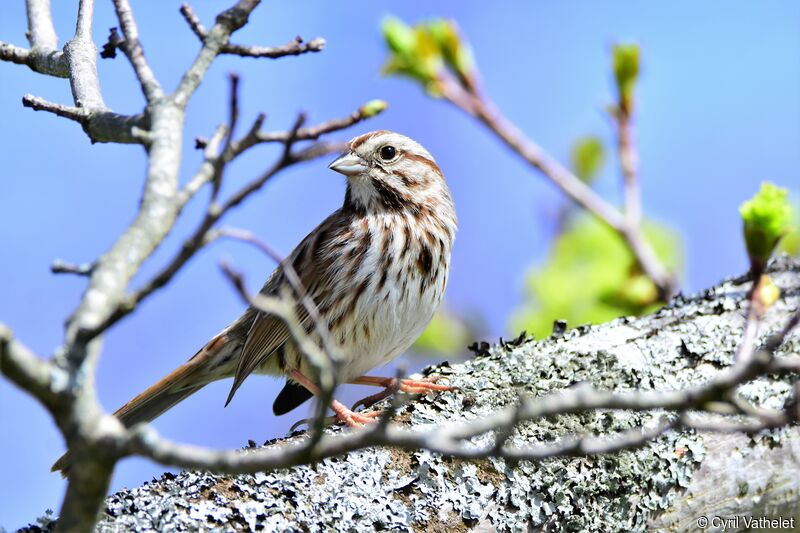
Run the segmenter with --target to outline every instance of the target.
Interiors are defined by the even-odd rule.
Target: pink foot
[[[381,415],[380,411],[375,412],[363,413],[356,412],[348,408],[340,402],[334,400],[330,406],[340,421],[344,422],[347,426],[357,428],[362,427],[369,423],[375,422],[375,419]]]
[[[437,384],[441,376],[431,376],[417,380],[411,379],[401,379],[399,385],[396,378],[384,378],[368,376],[362,376],[351,382],[357,384],[384,386],[385,390],[362,399],[357,402],[353,405],[353,410],[361,406],[368,407],[388,397],[397,390],[407,394],[425,394],[431,391],[449,391],[454,389],[450,386]]]

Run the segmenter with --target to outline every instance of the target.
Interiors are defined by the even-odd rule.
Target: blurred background
[[[391,107],[378,117],[332,137],[343,140],[372,129],[393,129],[417,139],[434,154],[453,191],[460,222],[447,298],[447,314],[425,340],[421,356],[405,355],[400,362],[413,371],[433,360],[463,358],[470,341],[517,335],[522,328],[545,336],[553,319],[568,318],[571,324],[643,309],[612,302],[610,311],[580,300],[596,287],[599,273],[614,278],[628,259],[603,229],[585,227],[561,193],[464,112],[429,95],[412,80],[380,74],[388,56],[380,25],[391,14],[410,24],[436,17],[454,18],[471,47],[485,89],[506,116],[565,165],[581,165],[574,153],[596,153],[592,186],[613,203],[620,204],[620,171],[608,106],[616,100],[610,54],[615,43],[638,43],[641,48],[636,114],[644,214],[654,227],[654,243],[677,269],[683,292],[694,292],[748,268],[737,208],[766,179],[789,189],[796,203],[800,184],[800,4],[788,1],[757,5],[747,1],[672,2],[668,4],[507,2],[502,4],[412,1],[386,7],[368,0],[339,3],[266,1],[233,40],[242,44],[279,45],[298,35],[327,39],[324,52],[274,60],[220,57],[188,107],[181,177],[191,177],[203,155],[193,149],[195,136],[209,136],[227,117],[228,71],[241,74],[241,129],[260,112],[267,112],[267,129],[288,129],[299,111],[308,111],[310,124],[346,115],[373,98],[385,99]],[[86,280],[48,271],[54,258],[83,264],[103,253],[133,217],[140,195],[146,161],[141,146],[92,145],[76,123],[21,107],[21,96],[28,93],[71,105],[68,82],[34,73],[21,66],[0,62],[0,318],[35,352],[48,357],[62,340],[62,324],[79,299]],[[167,287],[108,333],[97,377],[100,400],[111,411],[178,365],[242,311],[242,304],[220,272],[217,260],[225,256],[246,274],[250,288],[257,289],[275,265],[244,244],[226,242],[207,247]],[[59,503],[65,484],[48,466],[63,452],[63,442],[51,420],[35,401],[0,379],[0,528],[16,529]],[[222,408],[230,382],[212,384],[158,420],[154,426],[172,439],[209,446],[236,447],[281,436],[306,408],[276,419],[270,406],[282,383],[270,377],[251,377],[228,408]],[[251,230],[284,254],[343,200],[344,178],[326,169],[330,157],[286,170],[224,222]],[[200,46],[178,12],[179,2],[133,2],[146,55],[165,89],[172,89]],[[97,63],[106,104],[119,113],[139,113],[144,102],[129,64],[122,56]],[[162,247],[134,283],[143,281],[169,258],[203,213],[206,195],[200,194]],[[224,192],[254,177],[275,159],[277,147],[257,147],[229,167]],[[26,46],[24,2],[6,2],[0,22],[0,40]],[[165,470],[140,459],[128,459],[118,466],[111,490],[140,484]],[[53,2],[55,24],[63,45],[73,31],[77,2]],[[94,33],[99,48],[116,22],[110,2],[98,2]],[[196,2],[194,7],[207,27],[230,2]],[[339,395],[348,403],[374,390],[348,386]]]

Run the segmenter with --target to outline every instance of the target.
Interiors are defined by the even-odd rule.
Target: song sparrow
[[[302,241],[268,279],[260,292],[276,296],[289,285],[282,265],[290,262],[327,325],[331,336],[339,344],[344,360],[338,370],[338,382],[391,387],[393,379],[362,375],[367,371],[388,362],[408,348],[426,327],[440,303],[446,285],[457,220],[453,203],[442,173],[429,152],[409,137],[387,131],[376,131],[353,138],[348,151],[328,167],[348,177],[344,205],[328,217]],[[287,382],[272,406],[276,415],[287,413],[317,393],[308,362],[301,356],[283,321],[251,307],[181,366],[120,408],[115,414],[125,426],[154,419],[210,382],[231,376],[235,377],[226,405],[251,372],[287,376]],[[340,420],[354,427],[370,421],[375,413],[365,414],[352,411],[336,400],[330,406]],[[398,389],[410,393],[449,389],[431,380],[402,380]],[[320,342],[315,326],[303,308],[298,307],[298,315],[309,336]],[[67,453],[52,468],[60,471],[70,465]]]

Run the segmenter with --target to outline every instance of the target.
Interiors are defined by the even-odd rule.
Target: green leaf
[[[398,18],[394,17],[388,17],[382,23],[382,29],[384,37],[391,51],[397,54],[406,56],[415,53],[416,39],[413,29]]]
[[[573,169],[577,176],[584,182],[589,183],[594,181],[602,168],[605,161],[605,149],[601,139],[595,136],[587,136],[576,141],[573,145],[571,153],[571,161]]]
[[[449,70],[465,88],[472,85],[474,64],[469,46],[460,36],[455,22],[443,19],[436,19],[410,26],[395,17],[389,17],[382,22],[382,30],[389,52],[388,60],[383,69],[384,74],[394,74],[407,76],[418,81],[432,96],[439,96],[441,76]]]
[[[384,38],[390,51],[389,59],[383,70],[385,74],[395,74],[404,75],[417,80],[432,94],[436,94],[436,79],[443,64],[442,56],[437,44],[433,38],[424,26],[411,27],[395,17],[391,17],[383,20],[382,27]]]
[[[615,44],[612,50],[613,69],[620,100],[620,105],[625,108],[630,109],[632,105],[635,87],[639,75],[640,59],[640,48],[638,44]]]
[[[638,315],[651,311],[659,305],[657,289],[650,279],[640,272],[629,249],[616,232],[589,215],[581,215],[570,222],[566,230],[556,238],[546,261],[528,274],[526,281],[526,302],[512,316],[512,334],[526,329],[539,338],[551,334],[553,321],[563,319],[573,326],[588,323],[601,323],[620,316]],[[674,271],[680,262],[680,246],[678,237],[662,226],[647,222],[644,229],[645,237],[661,261]]]
[[[471,76],[474,65],[471,52],[469,48],[461,38],[456,24],[454,21],[442,19],[434,19],[427,24],[428,31],[437,44],[445,63],[461,80],[465,80]]]
[[[788,198],[788,191],[769,182],[764,182],[757,194],[741,205],[739,210],[742,218],[746,246],[752,266],[763,269],[781,237],[791,232],[792,208]]]

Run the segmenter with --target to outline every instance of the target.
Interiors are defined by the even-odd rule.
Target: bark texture
[[[384,529],[423,531],[632,531],[696,531],[699,516],[794,517],[794,528],[800,523],[800,428],[793,426],[751,435],[671,430],[640,449],[600,456],[558,458],[513,464],[497,459],[475,461],[453,460],[424,451],[369,449],[289,470],[231,477],[198,472],[164,475],[160,480],[110,495],[98,531],[249,530],[278,531],[359,531]],[[588,381],[604,390],[673,390],[701,384],[731,364],[742,330],[749,281],[745,277],[728,280],[694,297],[677,297],[664,309],[642,318],[622,318],[600,326],[582,326],[537,342],[523,336],[515,341],[477,347],[475,358],[462,364],[438,366],[429,370],[445,375],[460,391],[427,396],[402,408],[396,418],[405,425],[418,426],[486,416],[524,395],[540,396]],[[572,434],[612,434],[637,426],[652,427],[668,414],[603,411],[561,416],[521,425],[510,438],[514,444],[551,443]],[[765,317],[759,341],[781,328],[800,303],[800,262],[783,257],[774,262],[768,271],[783,293]],[[780,409],[791,396],[791,379],[762,377],[739,388],[741,396],[756,405]],[[800,356],[800,332],[792,332],[775,356]],[[300,434],[266,444],[270,446],[292,446],[306,437]],[[39,522],[47,529],[49,519]]]

